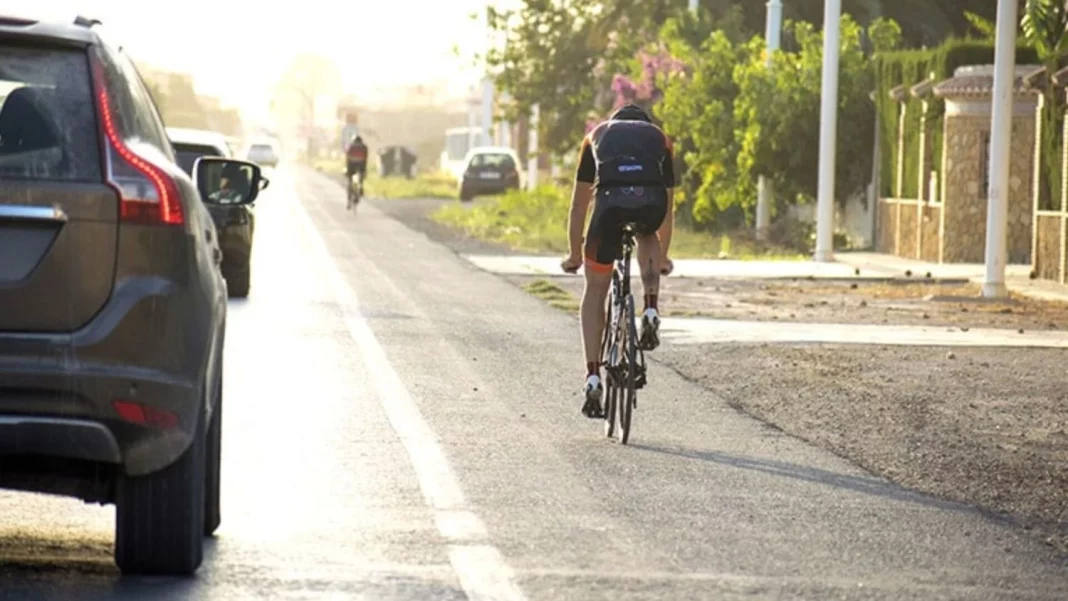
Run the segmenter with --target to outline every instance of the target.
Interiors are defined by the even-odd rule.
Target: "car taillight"
[[[100,59],[94,56],[93,67],[94,80],[97,88],[96,98],[107,148],[108,164],[108,183],[120,194],[120,221],[145,224],[184,225],[184,220],[178,188],[172,177],[164,170],[137,154],[126,145],[115,124],[106,85],[106,79]]]
[[[124,400],[113,400],[113,407],[121,419],[130,423],[169,430],[179,426],[179,418],[174,412],[156,408],[146,404]]]

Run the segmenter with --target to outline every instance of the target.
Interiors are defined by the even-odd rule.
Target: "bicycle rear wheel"
[[[616,402],[619,418],[619,442],[624,445],[628,443],[630,434],[633,409],[636,403],[637,377],[638,366],[637,361],[637,336],[633,296],[626,296],[624,312],[621,318],[626,322],[620,326],[622,331],[621,348],[623,354],[621,380],[618,384],[618,394]]]

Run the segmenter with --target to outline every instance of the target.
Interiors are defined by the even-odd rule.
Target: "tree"
[[[740,92],[735,106],[736,134],[739,138],[738,173],[742,189],[737,197],[747,209],[756,196],[747,188],[761,175],[771,178],[782,195],[780,203],[805,203],[815,198],[818,185],[818,149],[822,82],[822,33],[806,22],[788,22],[785,30],[800,48],[795,52],[778,52],[773,58],[771,70],[765,67],[761,38],[750,41],[747,61],[739,63],[732,74]],[[870,57],[864,50],[865,39],[880,44],[878,50],[892,50],[900,38],[900,29],[893,21],[877,20],[865,31],[849,14],[841,18],[840,72],[836,180],[836,198],[841,202],[862,191],[870,179],[875,114],[869,95],[875,84]]]
[[[542,128],[540,139],[550,152],[558,155],[573,153],[585,130],[592,113],[601,114],[610,108],[617,95],[610,90],[614,78],[618,87],[627,85],[615,75],[629,72],[637,51],[655,37],[660,27],[670,17],[686,9],[686,0],[524,0],[522,7],[513,11],[490,11],[488,20],[490,29],[504,39],[502,47],[487,53],[487,63],[494,74],[498,89],[511,95],[513,103],[507,116],[513,120],[527,115],[536,103],[540,108]]]
[[[746,48],[734,44],[723,30],[714,31],[700,46],[693,46],[681,36],[678,25],[670,23],[665,26],[665,39],[670,53],[686,65],[682,71],[667,78],[663,85],[663,100],[656,109],[665,130],[673,138],[683,166],[678,202],[689,204],[689,216],[697,223],[710,223],[727,206],[733,204],[736,197],[737,168],[734,158],[738,150],[734,134],[734,102],[739,90],[732,76],[733,66],[745,58]]]
[[[1063,0],[1027,0],[1024,9],[1020,25],[1027,43],[1035,50],[1047,73],[1051,75],[1059,70],[1068,54],[1068,8]],[[1044,177],[1040,179],[1039,197],[1042,208],[1053,208],[1059,205],[1059,193],[1063,183],[1061,169],[1065,101],[1063,90],[1058,89],[1048,76],[1042,90],[1045,105],[1042,127],[1042,160],[1045,164]]]
[[[667,131],[684,151],[682,198],[690,203],[691,215],[697,223],[732,221],[748,217],[755,202],[757,176],[769,176],[780,193],[780,206],[808,202],[815,197],[818,181],[818,152],[822,66],[822,35],[809,23],[788,21],[785,35],[795,49],[775,53],[771,69],[767,68],[766,42],[757,35],[742,43],[733,42],[725,31],[717,30],[696,48],[690,41],[680,20],[667,23],[662,34],[671,55],[686,65],[681,74],[665,77],[662,102],[656,108]],[[869,47],[879,51],[894,49],[901,41],[901,29],[891,20],[876,20],[866,31],[847,14],[842,19],[842,44],[840,60],[839,122],[839,157],[836,178],[840,201],[863,189],[870,175],[875,113],[868,96],[874,84]]]

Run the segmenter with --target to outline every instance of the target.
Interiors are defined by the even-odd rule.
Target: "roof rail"
[[[102,25],[102,22],[98,19],[86,17],[81,15],[77,15],[73,23],[78,26],[90,28],[96,25]]]

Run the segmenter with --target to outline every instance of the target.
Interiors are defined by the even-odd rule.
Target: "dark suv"
[[[178,166],[158,112],[129,57],[106,41],[98,23],[79,18],[72,23],[44,23],[0,15],[0,487],[70,496],[116,507],[115,561],[124,572],[192,574],[202,562],[202,543],[219,525],[222,362],[227,306],[215,228],[200,196],[218,192],[212,188],[223,168],[243,168],[252,180],[243,200],[253,201],[261,185],[257,166],[244,162],[202,158],[196,168],[198,185]]]

